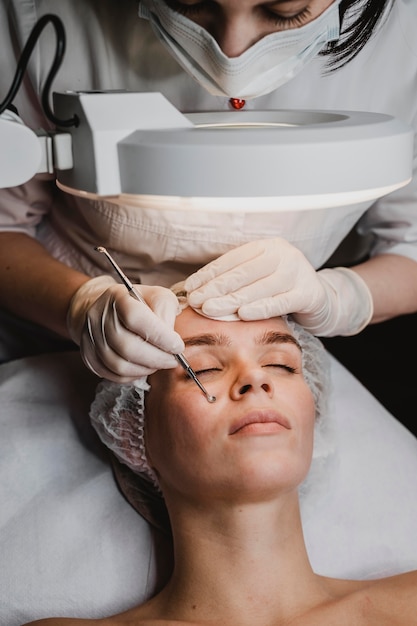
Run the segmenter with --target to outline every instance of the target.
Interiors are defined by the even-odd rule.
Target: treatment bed
[[[119,612],[138,603],[153,593],[158,583],[158,571],[155,554],[158,536],[127,502],[117,488],[107,453],[89,423],[88,412],[98,380],[82,363],[77,351],[34,356],[0,365],[0,626],[18,626],[27,621],[49,616],[100,617]],[[351,374],[332,357],[332,379],[338,406],[332,406],[334,451],[324,479],[303,500],[303,519],[308,550],[315,571],[332,576],[370,578],[417,568],[417,439],[390,415]]]

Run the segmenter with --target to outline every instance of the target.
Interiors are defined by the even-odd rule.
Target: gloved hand
[[[188,303],[209,317],[221,317],[236,313],[241,320],[263,319],[292,313],[294,319],[314,334],[321,336],[352,335],[361,331],[369,322],[373,313],[373,303],[370,291],[363,279],[352,270],[345,268],[327,269],[316,271],[299,250],[281,237],[251,242],[231,250],[205,266],[187,279],[184,286],[188,294]]]
[[[101,276],[89,280],[80,287],[72,298],[67,317],[67,324],[71,338],[79,345],[84,363],[99,376],[118,383],[127,383],[160,369],[176,367],[177,362],[173,354],[184,351],[184,344],[181,338],[173,329],[178,310],[178,300],[169,288],[139,285],[135,286],[152,309],[130,296],[125,286],[118,283],[110,276]]]

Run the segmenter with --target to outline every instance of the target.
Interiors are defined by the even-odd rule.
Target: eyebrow
[[[224,334],[220,333],[213,334],[209,333],[205,333],[205,334],[194,336],[187,338],[183,338],[184,343],[186,347],[193,346],[223,346],[230,345],[231,342],[229,337]]]
[[[290,343],[294,345],[302,352],[301,346],[294,336],[289,333],[282,332],[276,331],[267,331],[258,338],[256,342],[262,345],[268,345],[280,343]]]
[[[205,333],[205,334],[184,338],[184,343],[186,347],[195,346],[227,346],[231,344],[230,337],[222,333]],[[303,351],[299,343],[294,336],[289,333],[274,331],[266,331],[255,337],[255,342],[259,345],[269,345],[290,343],[294,345],[301,351]]]

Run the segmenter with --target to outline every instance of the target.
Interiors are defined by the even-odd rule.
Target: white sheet
[[[151,533],[146,523],[135,513],[118,492],[106,457],[86,419],[97,380],[83,366],[76,352],[26,358],[0,366],[0,625],[18,626],[24,622],[50,615],[100,617],[128,608],[148,596],[155,588],[156,570]],[[307,500],[304,506],[305,535],[312,563],[317,571],[334,576],[370,577],[417,568],[417,440],[382,407],[339,363],[332,359],[337,457],[327,489],[315,503]]]

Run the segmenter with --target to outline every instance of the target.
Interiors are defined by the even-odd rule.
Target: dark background
[[[417,410],[416,406],[417,390],[417,366],[416,359],[417,337],[417,313],[398,317],[392,320],[369,326],[357,336],[328,338],[322,340],[328,350],[401,422],[417,437]]]

